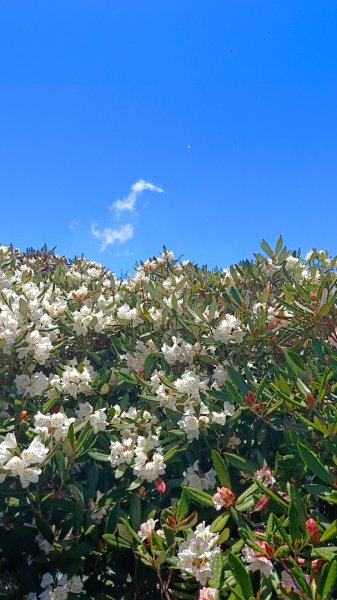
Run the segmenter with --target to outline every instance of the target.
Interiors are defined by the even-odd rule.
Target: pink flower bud
[[[253,508],[252,512],[261,511],[268,507],[268,506],[270,503],[270,497],[263,495],[257,502]]]
[[[312,569],[319,571],[321,571],[323,567],[326,562],[324,559],[314,559],[311,564]]]
[[[320,537],[320,536],[318,528],[316,521],[312,518],[311,517],[307,519],[305,527],[307,532],[309,535],[311,543],[315,544],[319,541]]]
[[[154,481],[155,486],[158,493],[164,493],[166,490],[166,484],[164,480],[159,476]]]
[[[213,495],[212,499],[215,506],[216,510],[221,510],[219,509],[224,508],[227,510],[232,507],[235,503],[235,497],[232,491],[228,488],[224,487],[221,488],[217,487],[217,493]]]

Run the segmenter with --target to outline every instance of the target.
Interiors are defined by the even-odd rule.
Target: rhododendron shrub
[[[337,561],[337,295],[336,258],[314,249],[306,257],[286,249],[280,237],[274,250],[262,241],[262,254],[224,270],[200,268],[188,261],[179,262],[165,248],[161,256],[136,266],[135,274],[122,280],[99,264],[78,257],[72,262],[45,249],[23,253],[7,246],[0,246],[0,598],[36,600],[90,599],[95,600],[169,599],[266,600],[277,598],[324,600],[336,597]]]

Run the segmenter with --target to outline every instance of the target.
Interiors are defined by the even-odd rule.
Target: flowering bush
[[[337,259],[314,249],[303,260],[298,252],[288,252],[280,237],[274,250],[262,241],[263,254],[225,270],[199,268],[188,261],[178,262],[165,248],[161,256],[138,265],[134,276],[121,280],[102,266],[79,257],[72,262],[47,251],[21,253],[8,246],[0,246],[0,597],[33,600],[93,599],[97,600],[168,599],[240,600],[281,598],[323,600],[335,597],[337,572],[337,308]]]

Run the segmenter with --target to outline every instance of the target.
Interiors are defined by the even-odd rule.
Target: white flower
[[[200,471],[199,466],[199,461],[197,460],[189,467],[183,472],[184,478],[183,485],[189,485],[198,489],[202,490],[206,490],[214,488],[216,481],[216,473],[214,469],[211,469],[204,474]]]
[[[119,443],[119,441],[111,442],[110,449],[111,449],[110,456],[110,461],[112,466],[115,467],[125,463],[127,464],[131,464],[135,451],[135,446],[133,438],[128,438]]]
[[[212,422],[220,425],[224,425],[228,416],[233,416],[234,412],[235,412],[235,408],[232,404],[227,401],[224,403],[224,407],[223,411],[219,412],[212,411]]]
[[[35,426],[33,430],[35,433],[43,438],[50,436],[52,436],[56,441],[63,440],[66,438],[70,425],[75,422],[75,418],[71,417],[67,417],[64,413],[60,412],[54,413],[52,414],[48,413],[44,415],[39,411],[34,418],[34,424]]]
[[[95,374],[95,373],[90,364],[84,360],[80,369],[75,361],[76,365],[65,365],[63,368],[62,376],[54,375],[50,381],[50,385],[54,387],[61,392],[76,398],[78,394],[89,395],[93,393],[91,386],[91,381]]]
[[[138,315],[137,310],[136,308],[132,308],[127,304],[125,303],[117,309],[117,317],[122,320],[128,321],[134,326],[135,326],[142,322],[142,320]]]
[[[81,578],[78,576],[73,576],[69,581],[68,576],[58,572],[55,579],[50,573],[45,573],[41,582],[41,586],[44,590],[39,596],[39,600],[67,600],[69,592],[79,595],[83,589],[83,584]]]
[[[242,554],[245,561],[249,565],[249,569],[254,572],[259,570],[264,577],[269,578],[274,568],[272,562],[266,556],[260,555],[254,550],[245,544],[242,550]]]
[[[204,521],[197,526],[195,531],[189,534],[186,540],[179,545],[177,566],[181,569],[183,573],[193,575],[200,584],[205,586],[212,573],[212,564],[215,556],[220,552],[220,548],[215,545],[219,536],[210,531],[210,526],[206,527]]]
[[[78,418],[85,421],[89,421],[89,422],[93,429],[93,431],[96,435],[99,431],[105,431],[108,424],[107,418],[105,413],[107,408],[97,409],[95,412],[93,407],[87,402],[79,404],[79,408],[76,412]]]
[[[214,370],[212,377],[215,383],[219,388],[219,386],[223,386],[228,378],[227,372],[225,367],[229,364],[226,360],[222,365],[217,365],[215,369]]]
[[[176,338],[175,336],[172,336],[172,342],[173,342],[172,346],[167,345],[169,344],[164,343],[161,350],[164,355],[166,361],[169,365],[173,365],[178,362],[179,363],[185,363],[190,364],[193,362],[194,350],[192,345],[184,341],[180,338]]]
[[[31,397],[37,396],[41,396],[47,388],[48,383],[48,379],[43,372],[39,371],[34,373],[30,378],[25,374],[17,375],[15,378],[15,382],[18,394],[25,396],[27,395]]]
[[[178,421],[178,425],[186,434],[189,441],[199,438],[199,420],[196,416],[193,408],[186,409],[182,418]]]
[[[273,477],[272,472],[269,466],[265,466],[255,472],[254,475],[258,481],[262,482],[266,487],[268,487],[276,482],[275,478]]]
[[[137,340],[135,350],[132,352],[128,352],[119,358],[126,360],[127,364],[127,370],[130,372],[134,371],[138,373],[143,370],[146,360],[150,353],[154,351],[155,349],[153,342],[151,340],[147,345],[140,340]]]
[[[145,522],[140,525],[140,529],[138,533],[138,535],[142,541],[151,537],[152,534],[155,529],[156,524],[158,521],[158,519],[153,520],[155,519],[150,518]]]
[[[199,398],[199,390],[207,390],[207,381],[201,381],[199,375],[198,375],[191,371],[185,371],[180,379],[177,379],[174,383],[176,388],[181,394],[185,394],[192,398]]]
[[[235,316],[230,314],[226,314],[224,319],[217,326],[214,331],[214,340],[222,342],[226,344],[231,342],[238,343],[242,343],[245,333],[242,328],[240,320],[235,317]]]
[[[4,467],[9,470],[12,476],[19,476],[22,487],[25,488],[31,483],[37,483],[39,477],[42,471],[37,467],[32,465],[40,464],[45,460],[48,450],[40,441],[37,436],[31,443],[28,448],[22,451],[20,456],[16,455],[8,459]],[[14,439],[10,441],[14,444]]]

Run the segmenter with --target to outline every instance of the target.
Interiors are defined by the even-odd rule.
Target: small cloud
[[[102,240],[101,249],[103,251],[109,246],[117,242],[121,244],[132,238],[134,234],[134,230],[132,224],[126,224],[117,229],[106,228],[102,230],[97,229],[96,225],[92,223],[91,230],[92,234],[97,238]]]
[[[72,230],[76,229],[79,225],[79,221],[75,219],[76,220],[71,221],[69,225],[68,226],[69,229]]]
[[[164,191],[163,189],[151,183],[141,179],[135,182],[131,187],[129,195],[124,199],[119,199],[111,205],[110,209],[116,211],[117,214],[124,211],[133,211],[138,197],[142,192],[146,190],[154,192],[163,193]]]

